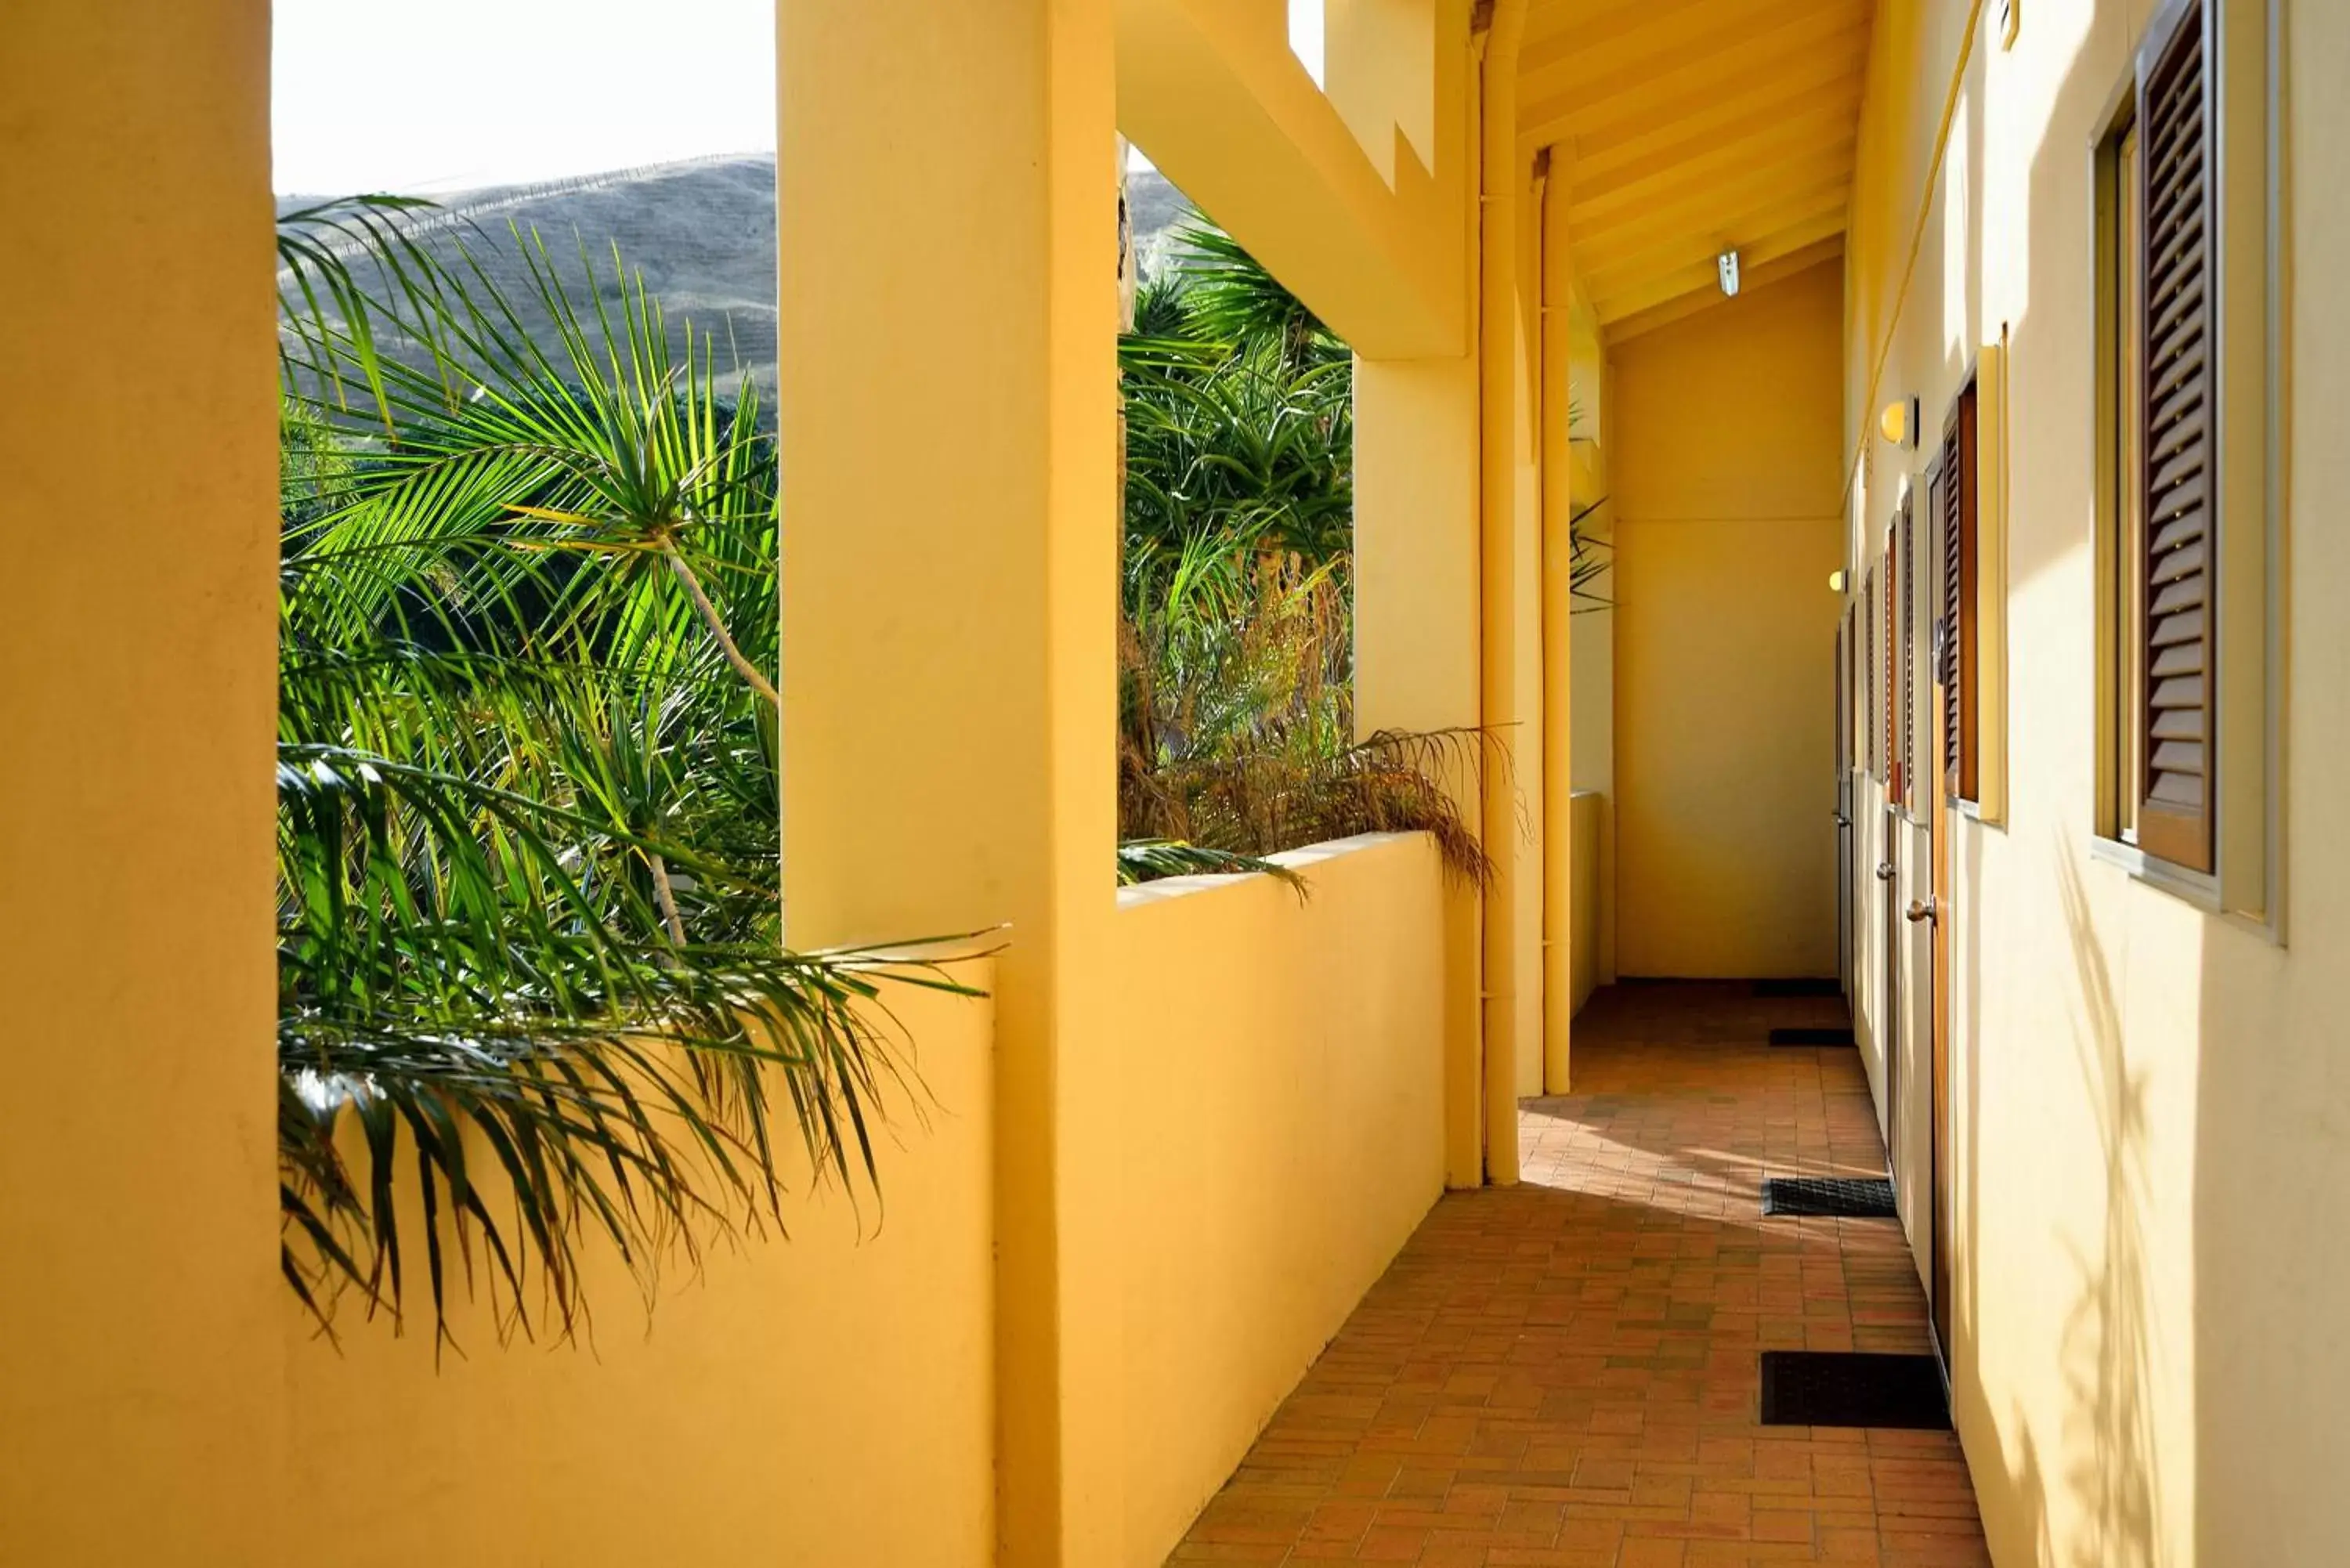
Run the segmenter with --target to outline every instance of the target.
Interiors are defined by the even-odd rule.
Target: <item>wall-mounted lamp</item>
[[[1913,397],[1906,400],[1898,400],[1886,405],[1880,415],[1879,427],[1881,434],[1887,442],[1898,446],[1909,447],[1917,444],[1918,426],[1918,400]]]
[[[1717,259],[1720,286],[1725,296],[1735,297],[1740,290],[1740,253],[1734,247],[1721,252]]]
[[[1828,581],[1831,591],[1840,595],[1846,591],[1847,580],[1847,574],[1845,570],[1839,569],[1830,575]]]

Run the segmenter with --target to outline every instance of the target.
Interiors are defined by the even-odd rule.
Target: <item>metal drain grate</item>
[[[1852,1028],[1795,1027],[1783,1027],[1770,1030],[1768,1039],[1772,1046],[1852,1046],[1856,1044]]]
[[[1938,1363],[1932,1355],[1766,1351],[1761,1354],[1761,1422],[1765,1425],[1948,1430],[1950,1427],[1946,1393]]]
[[[1828,1178],[1825,1179],[1770,1179],[1762,1183],[1762,1212],[1767,1216],[1813,1216],[1891,1218],[1898,1216],[1892,1184],[1886,1179]]]
[[[1753,983],[1753,995],[1759,998],[1839,998],[1843,994],[1840,982],[1834,979],[1794,978],[1756,980]]]

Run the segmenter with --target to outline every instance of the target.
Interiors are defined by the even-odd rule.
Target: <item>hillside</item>
[[[643,275],[670,315],[717,337],[718,362],[747,370],[765,400],[775,387],[776,210],[774,160],[768,156],[727,156],[661,164],[541,184],[491,188],[441,198],[440,208],[411,219],[411,233],[445,256],[460,235],[521,312],[535,337],[551,327],[542,313],[528,308],[532,295],[514,235],[537,234],[568,284],[579,283],[582,249],[594,259],[607,300],[616,297],[610,260],[615,244],[628,265]],[[1165,237],[1192,209],[1162,175],[1140,170],[1128,181],[1140,252],[1147,263],[1163,252]],[[281,197],[280,212],[316,202],[318,197]]]

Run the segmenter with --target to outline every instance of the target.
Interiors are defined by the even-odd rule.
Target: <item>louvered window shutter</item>
[[[1960,394],[1946,424],[1940,471],[1942,479],[1937,511],[1941,535],[1941,583],[1937,677],[1943,688],[1944,747],[1941,762],[1950,793],[1961,799],[1979,800],[1977,772],[1977,532],[1978,528],[1976,384],[1970,379]]]
[[[2216,535],[2213,350],[2215,284],[2210,237],[2213,155],[2203,3],[2182,5],[2141,50],[2137,79],[2143,205],[2141,344],[2144,431],[2139,450],[2146,545],[2144,601],[2138,621],[2146,663],[2139,843],[2147,853],[2195,870],[2212,870],[2216,722],[2212,590]]]
[[[1958,490],[1954,431],[1946,432],[1938,482],[1931,493],[1930,507],[1939,545],[1939,587],[1933,639],[1934,679],[1941,692],[1942,746],[1939,762],[1946,786],[1954,786],[1958,767],[1959,744],[1956,627],[1959,571],[1958,553],[1959,535],[1955,517]]]
[[[1895,607],[1897,557],[1893,531],[1888,528],[1886,540],[1881,607],[1883,681],[1880,709],[1884,731],[1885,778],[1890,796],[1898,797],[1899,789],[1897,698],[1897,628]]]
[[[1873,568],[1865,574],[1861,592],[1862,624],[1860,644],[1863,674],[1858,695],[1864,728],[1864,770],[1873,778],[1878,774],[1876,670],[1877,671],[1875,585],[1875,574]]]
[[[1959,408],[1959,470],[1954,493],[1959,546],[1959,581],[1953,602],[1955,680],[1953,686],[1958,706],[1958,795],[1969,801],[1981,800],[1980,774],[1981,706],[1980,696],[1980,583],[1981,504],[1978,385],[1971,378],[1961,394]]]
[[[1900,763],[1898,770],[1900,797],[1906,805],[1913,802],[1913,778],[1916,763],[1915,729],[1917,713],[1915,694],[1917,579],[1916,573],[1914,492],[1905,495],[1899,520],[1899,729]]]

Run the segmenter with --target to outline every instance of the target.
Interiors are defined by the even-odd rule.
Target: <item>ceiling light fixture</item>
[[[1718,255],[1717,262],[1721,288],[1725,296],[1735,297],[1740,290],[1740,254],[1736,248],[1726,249]]]

